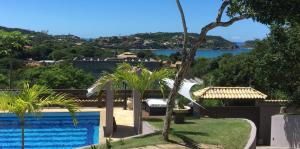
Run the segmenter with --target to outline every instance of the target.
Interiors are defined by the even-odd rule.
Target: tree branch
[[[184,36],[183,47],[182,53],[183,57],[182,56],[182,61],[185,61],[187,54],[187,49],[186,45],[187,47],[188,35],[187,28],[185,18],[184,12],[180,2],[180,0],[176,0],[177,6],[181,16],[181,18],[184,34],[183,32]]]
[[[243,15],[235,17],[234,17],[229,20],[230,21],[224,22],[220,22],[219,21],[218,26],[226,27],[231,25],[236,22],[247,18],[247,16]]]
[[[218,14],[216,18],[216,22],[221,22],[221,20],[223,13],[225,9],[229,4],[229,0],[224,0],[220,8],[219,9]]]

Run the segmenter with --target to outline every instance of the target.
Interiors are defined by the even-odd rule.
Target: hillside
[[[161,32],[155,33],[142,33],[126,36],[99,37],[94,39],[86,40],[77,36],[69,34],[70,35],[49,35],[47,31],[38,32],[22,29],[16,28],[12,28],[0,27],[0,30],[9,31],[18,31],[22,33],[27,35],[30,40],[30,50],[24,51],[24,53],[21,53],[18,58],[22,59],[26,59],[31,58],[36,60],[51,59],[55,60],[66,59],[72,59],[75,57],[111,57],[116,53],[131,49],[177,49],[182,47],[183,38],[182,33],[165,33]],[[234,49],[238,47],[237,45],[219,36],[208,36],[205,44],[200,48],[207,49]],[[196,40],[199,35],[193,33],[189,34],[190,38],[189,45],[196,41]]]
[[[182,33],[172,33],[159,32],[155,33],[142,33],[126,36],[101,37],[97,38],[92,42],[94,42],[99,46],[109,48],[132,49],[176,49],[182,47],[183,40],[183,36]],[[206,43],[200,48],[207,49],[235,49],[239,47],[234,43],[227,40],[219,36],[207,36],[207,40]],[[190,33],[189,35],[189,39],[190,39],[188,43],[190,45],[196,42],[196,41],[199,36],[199,34],[194,33]]]
[[[256,40],[251,40],[245,41],[245,42],[242,47],[245,48],[254,48],[257,42],[261,40],[258,39],[254,39]]]

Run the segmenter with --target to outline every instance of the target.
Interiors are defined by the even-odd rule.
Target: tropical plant
[[[9,75],[9,88],[13,87],[12,86],[12,68],[13,70],[12,58],[22,51],[23,50],[25,45],[28,44],[27,36],[25,35],[23,35],[19,32],[18,31],[8,32],[0,30],[0,55],[4,55],[9,57],[9,64],[10,68]]]
[[[93,84],[94,80],[95,80],[93,76],[89,73],[84,72],[84,71],[74,67],[72,65],[68,64],[54,64],[56,65],[44,66],[37,67],[31,68],[27,68],[20,72],[19,79],[22,80],[27,80],[31,84],[46,85],[50,88],[57,89],[66,89],[70,88],[81,89],[86,88],[92,84]]]
[[[74,125],[76,125],[77,121],[75,116],[75,112],[79,110],[79,106],[70,98],[69,98],[67,94],[61,93],[58,94],[44,86],[34,85],[31,87],[26,83],[25,82],[21,91],[15,92],[4,91],[0,92],[0,110],[1,110],[13,113],[19,118],[20,122],[21,131],[22,135],[21,140],[22,138],[22,146],[21,144],[22,149],[24,149],[24,139],[25,133],[24,135],[25,123],[25,115],[27,114],[31,114],[35,116],[41,116],[41,112],[44,107],[47,107],[51,105],[59,106],[67,108],[73,120]]]
[[[167,69],[161,69],[157,71],[152,72],[142,66],[132,67],[127,63],[119,64],[115,72],[111,74],[106,74],[102,75],[100,79],[96,82],[95,86],[96,86],[98,92],[103,88],[106,83],[110,81],[114,82],[115,85],[124,81],[128,86],[134,90],[136,90],[141,98],[141,100],[144,99],[144,93],[146,89],[149,89],[155,86],[155,83],[162,83],[159,81],[172,75],[171,71]],[[142,112],[140,112],[139,121],[139,126],[138,133],[142,133]],[[138,108],[141,110],[141,107]]]

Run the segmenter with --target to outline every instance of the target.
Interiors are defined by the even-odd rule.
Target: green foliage
[[[1,30],[0,31],[0,54],[6,56],[12,57],[17,55],[18,54],[23,50],[25,45],[28,44],[27,36],[22,34],[19,32],[18,31],[8,32]]]
[[[106,139],[106,145],[107,149],[113,148],[112,147],[111,143],[112,141],[111,136],[107,138]]]
[[[300,32],[300,25],[284,26],[274,26],[271,27],[271,32],[266,39],[256,42],[255,47],[252,52],[234,56],[230,55],[225,55],[221,57],[212,59],[203,59],[197,60],[195,64],[192,66],[191,77],[196,76],[204,79],[206,86],[210,85],[221,86],[251,86],[269,95],[270,98],[279,98],[297,100],[300,96],[299,90],[300,82]]]
[[[45,85],[51,88],[56,89],[70,89],[68,88],[82,89],[86,88],[92,84],[94,80],[92,75],[85,72],[70,65],[66,65],[56,64],[58,65],[44,66],[32,68],[28,68],[21,72],[20,79],[21,80],[26,80],[33,84]]]
[[[227,10],[227,14],[229,17],[233,17],[239,15],[243,15],[247,16],[247,17],[264,24],[269,24],[269,25],[274,23],[277,24],[285,24],[288,22],[300,22],[300,1],[298,0],[287,0],[289,1],[283,0],[229,0],[230,5],[229,6]]]
[[[256,42],[257,43],[261,40],[258,39],[254,39],[256,40],[251,40],[245,41],[244,45],[241,46],[244,48],[254,48],[256,46]]]
[[[7,76],[3,74],[0,74],[0,87],[7,86],[8,84],[7,80]]]
[[[75,116],[75,112],[78,111],[78,106],[73,99],[69,98],[67,94],[58,94],[54,92],[50,89],[44,86],[36,85],[34,85],[30,87],[28,83],[24,83],[22,88],[20,92],[18,93],[13,93],[8,91],[4,91],[0,92],[0,109],[3,110],[14,113],[19,117],[24,117],[26,113],[37,115],[40,115],[41,110],[45,107],[47,107],[51,105],[59,105],[65,107],[69,110],[75,125],[77,122]]]
[[[224,105],[221,100],[204,100],[203,103],[200,104],[203,105],[205,107],[219,107]]]
[[[103,75],[99,79],[96,84],[99,92],[109,80],[117,83],[125,81],[126,84],[133,89],[138,91],[142,98],[143,98],[144,92],[146,89],[151,89],[149,88],[154,87],[155,83],[160,83],[157,81],[159,81],[166,77],[171,76],[171,71],[167,69],[162,69],[158,71],[155,71],[151,72],[144,67],[142,66],[135,67],[131,67],[128,63],[119,64],[115,72],[111,74],[107,74]]]
[[[245,8],[247,8],[248,12],[253,19],[259,22],[266,24],[270,24],[274,23],[279,24],[284,24],[287,22],[300,22],[300,1],[298,0],[287,0],[289,1],[283,0],[234,0],[239,2]]]
[[[136,53],[137,57],[140,58],[153,58],[155,56],[151,50],[138,50]]]
[[[178,95],[176,99],[176,102],[179,109],[184,109],[185,107],[183,106],[186,106],[189,102],[189,100],[185,99],[186,98],[180,95]]]

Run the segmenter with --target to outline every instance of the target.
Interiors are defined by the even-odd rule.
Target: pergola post
[[[134,124],[134,129],[137,134],[139,132],[140,122],[139,123],[140,119],[139,121],[140,116],[140,112],[142,112],[141,109],[141,98],[139,94],[136,90],[133,90],[132,94],[133,100],[133,108]]]
[[[112,86],[112,82],[110,81],[108,82],[107,82],[104,88],[106,93],[106,123],[105,132],[105,136],[111,136],[113,133],[113,110],[114,104],[113,106],[114,100],[114,93],[111,87]]]
[[[198,118],[202,117],[201,116],[200,113],[200,109],[201,107],[195,103],[193,103],[193,117]]]

